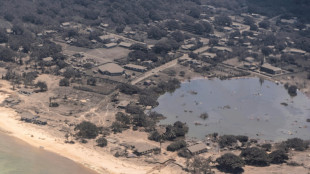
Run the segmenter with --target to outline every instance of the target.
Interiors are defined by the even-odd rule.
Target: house
[[[105,75],[114,76],[120,76],[120,75],[124,74],[125,70],[120,66],[118,64],[112,63],[106,63],[106,64],[99,66],[98,69],[99,72]]]
[[[187,45],[183,45],[180,47],[184,50],[190,50],[194,48],[195,46],[195,44],[185,44]]]
[[[193,155],[201,154],[202,153],[207,152],[207,146],[203,143],[200,143],[187,147],[187,150]]]
[[[53,61],[53,58],[51,57],[46,57],[42,59],[44,62],[49,62]]]
[[[282,72],[281,68],[275,67],[267,63],[263,63],[265,64],[261,65],[260,70],[267,73],[272,74],[280,74]]]
[[[158,152],[160,151],[160,148],[156,146],[146,143],[134,143],[134,154],[138,155],[139,156],[144,155],[149,153]]]
[[[133,45],[131,43],[125,42],[121,42],[120,41],[119,46],[125,48],[129,48]]]
[[[201,55],[207,58],[208,58],[212,59],[216,57],[216,54],[214,53],[204,52],[206,53],[202,53]]]
[[[307,52],[303,50],[294,48],[287,48],[282,51],[285,53],[289,53],[294,54],[305,55]]]
[[[113,48],[117,46],[117,43],[107,43],[109,44],[105,44],[104,47],[107,48]]]
[[[213,48],[219,51],[233,52],[232,51],[232,49],[230,48],[224,47],[217,46],[213,47]]]
[[[245,62],[252,63],[256,60],[252,57],[246,57],[245,60]]]
[[[130,103],[130,101],[121,101],[117,106],[117,108],[121,109],[125,109]]]
[[[61,24],[61,27],[68,27],[72,24],[69,22],[65,22]]]
[[[124,66],[124,68],[135,71],[139,72],[143,72],[147,71],[147,67],[142,66],[138,65],[130,64],[128,64]]]

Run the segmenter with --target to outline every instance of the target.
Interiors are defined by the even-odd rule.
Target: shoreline
[[[91,170],[99,174],[115,174],[119,173],[138,174],[146,173],[149,169],[149,167],[141,166],[137,164],[132,164],[117,158],[110,154],[106,152],[99,153],[96,149],[85,147],[78,143],[74,144],[68,144],[64,143],[65,139],[53,136],[47,131],[37,128],[33,125],[28,124],[20,121],[20,116],[16,113],[14,109],[1,106],[0,109],[0,131],[5,134],[12,137],[23,141],[31,146],[37,148],[41,148],[45,150],[56,154],[66,158]],[[0,95],[0,104],[14,91],[11,91],[8,84],[2,80],[0,83],[1,92]]]

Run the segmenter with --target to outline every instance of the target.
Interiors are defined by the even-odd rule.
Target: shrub
[[[59,86],[69,86],[70,84],[69,79],[65,78],[61,79],[59,82]]]
[[[48,88],[46,82],[38,81],[35,86],[40,88],[40,92],[44,92],[48,90]]]
[[[287,159],[288,161],[288,156],[284,150],[276,150],[271,153],[269,155],[270,162],[274,164],[279,164],[284,163]]]
[[[101,137],[97,139],[96,142],[97,142],[97,146],[102,147],[108,146],[107,145],[107,140],[103,137]]]
[[[191,156],[190,152],[185,148],[182,149],[178,152],[178,156],[181,157],[186,158],[190,158]]]
[[[289,139],[286,141],[282,142],[280,146],[282,146],[282,148],[291,149],[293,148],[298,151],[303,151],[307,149],[308,148],[308,144],[303,140],[299,138],[291,138],[293,139]]]
[[[265,151],[270,151],[272,146],[270,145],[272,144],[267,143],[265,144],[263,144],[262,147]]]
[[[222,135],[224,136],[220,136],[219,143],[220,147],[222,148],[234,145],[236,142],[237,144],[237,140],[235,136],[233,135]]]
[[[153,133],[152,131],[148,137],[149,140],[152,140],[158,142],[161,140],[161,136],[157,131],[153,131]]]
[[[223,170],[223,171],[237,173],[234,171],[240,171],[244,165],[246,163],[240,157],[235,155],[231,153],[227,153],[216,159],[216,161],[219,165],[219,168]]]
[[[205,120],[206,119],[209,117],[208,113],[205,112],[201,114],[200,117],[201,118]]]
[[[297,86],[293,85],[288,87],[288,92],[290,96],[296,96],[297,94]]]
[[[244,143],[242,142],[247,142],[248,140],[248,136],[240,135],[239,135],[235,137],[237,138],[236,139],[241,142]]]
[[[243,156],[245,161],[247,165],[261,166],[268,166],[269,164],[269,159],[267,153],[263,150],[256,147],[251,147],[253,148],[247,148],[242,151],[240,155],[242,158]]]
[[[180,140],[172,143],[168,146],[167,145],[167,150],[170,151],[172,151],[173,152],[178,150],[184,147],[186,147],[186,142],[184,140]]]
[[[81,138],[87,138],[89,139],[96,138],[98,134],[98,130],[99,131],[97,126],[96,125],[92,123],[87,121],[84,121],[82,122],[76,126],[74,130],[78,130],[77,136]]]

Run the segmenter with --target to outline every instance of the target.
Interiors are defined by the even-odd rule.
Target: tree
[[[84,121],[82,122],[75,127],[74,130],[78,130],[79,131],[76,135],[81,138],[85,138],[92,139],[97,137],[99,131],[98,127],[94,124],[90,122],[86,121]]]
[[[289,159],[288,156],[284,150],[276,150],[271,153],[269,155],[270,162],[274,164],[279,164],[283,163],[287,160]]]
[[[7,43],[8,41],[8,37],[6,33],[2,30],[0,30],[0,43]]]
[[[166,31],[163,30],[155,26],[153,26],[147,31],[148,37],[148,38],[153,39],[159,40],[160,39],[163,37],[165,37],[167,35]]]
[[[94,86],[96,86],[96,82],[97,82],[96,78],[90,77],[92,78],[87,79],[87,85]]]
[[[139,95],[139,103],[145,106],[157,106],[159,104],[157,100],[157,97],[153,95]]]
[[[107,142],[108,143],[106,139],[103,137],[101,137],[96,140],[97,144],[97,146],[102,147],[103,147],[107,146]]]
[[[247,142],[248,140],[248,136],[240,135],[236,136],[235,136],[237,140],[243,143]]]
[[[59,86],[69,86],[70,84],[69,79],[65,78],[61,79],[59,82]]]
[[[167,151],[172,151],[173,152],[185,147],[186,147],[186,142],[183,140],[179,140],[175,142],[174,142],[167,146]]]
[[[292,85],[288,87],[288,92],[291,97],[292,95],[292,97],[297,95],[297,86],[293,85]]]
[[[205,112],[201,114],[200,117],[201,118],[205,120],[209,117],[208,113]]]
[[[44,92],[48,90],[48,88],[46,82],[38,81],[35,86],[40,88],[40,92]]]
[[[211,170],[210,164],[211,160],[210,158],[206,159],[202,157],[197,156],[196,155],[193,159],[189,160],[186,162],[188,170],[192,173],[197,173],[210,174],[214,173]]]
[[[194,18],[199,18],[200,16],[200,10],[196,8],[192,8],[189,13],[188,15]]]
[[[244,160],[248,165],[261,166],[268,166],[269,164],[269,159],[267,154],[266,151],[263,150],[256,147],[250,147],[252,148],[247,148],[243,150],[242,151],[240,155],[240,156],[244,158]]]
[[[308,143],[307,143],[303,140],[299,138],[291,138],[293,139],[289,139],[281,143],[283,147],[285,147],[287,149],[292,149],[292,148],[298,151],[303,151],[307,149],[308,147]]]
[[[222,148],[234,145],[236,142],[237,144],[237,140],[235,136],[233,135],[222,135],[224,136],[220,136],[219,143],[220,147]]]
[[[240,157],[231,153],[227,153],[216,159],[216,161],[218,164],[219,169],[223,170],[225,172],[238,173],[243,170],[242,167],[244,167],[245,163]]]
[[[231,18],[225,15],[220,15],[222,16],[216,16],[214,20],[215,24],[219,25],[220,26],[229,26],[233,23],[232,22]]]
[[[181,136],[185,136],[185,135],[188,131],[189,128],[188,127],[186,123],[183,123],[179,121],[176,121],[173,126],[175,131],[175,133],[177,137]]]
[[[260,28],[268,29],[270,26],[270,22],[268,20],[264,20],[260,22],[259,25]]]
[[[3,47],[0,47],[0,60],[7,62],[13,62],[15,61],[15,57],[16,55],[11,49]]]
[[[128,125],[126,124],[130,124],[130,117],[124,113],[122,112],[118,112],[117,114],[116,112],[115,118],[116,116],[116,120],[122,123]]]

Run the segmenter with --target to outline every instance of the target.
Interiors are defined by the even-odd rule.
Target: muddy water
[[[0,173],[3,174],[95,174],[95,173],[79,165],[68,159],[62,157],[53,153],[48,152],[43,149],[35,148],[19,140],[4,134],[0,133]]]
[[[246,135],[252,138],[256,138],[279,141],[289,138],[298,137],[305,139],[310,139],[310,123],[306,123],[306,119],[310,117],[310,99],[300,92],[294,97],[290,97],[283,85],[278,85],[270,81],[261,81],[257,78],[246,78],[242,79],[222,80],[216,79],[211,80],[203,79],[199,79],[188,82],[182,83],[181,87],[173,93],[167,93],[159,98],[159,106],[153,110],[165,115],[168,119],[162,120],[160,124],[171,124],[178,120],[187,123],[189,127],[189,131],[188,136],[193,137],[202,138],[206,135],[215,132],[222,134]],[[200,119],[200,114],[206,112],[210,116],[206,120]]]

